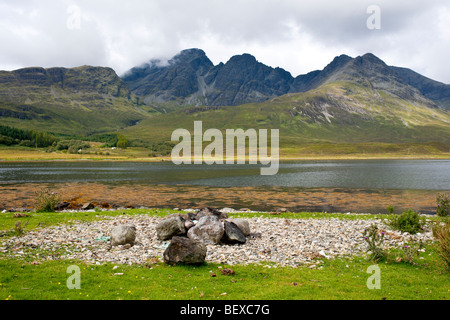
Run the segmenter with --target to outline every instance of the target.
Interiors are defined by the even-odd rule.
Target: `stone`
[[[13,218],[19,218],[26,217],[30,217],[30,215],[23,213],[15,213],[13,216]]]
[[[260,233],[251,233],[250,232],[249,237],[254,239],[258,239],[262,238],[262,234]]]
[[[188,230],[192,227],[195,226],[195,223],[190,220],[186,220],[184,226],[185,224],[185,229]]]
[[[240,229],[235,223],[225,220],[224,223],[224,233],[223,240],[228,243],[238,243],[245,244],[247,240],[245,236]]]
[[[194,265],[203,264],[205,261],[207,250],[206,246],[200,242],[184,237],[175,236],[172,239],[170,244],[164,252],[163,254],[164,262],[171,265],[182,264],[192,264]]]
[[[248,220],[239,218],[233,218],[231,219],[227,219],[227,221],[232,222],[237,225],[244,235],[244,236],[248,236],[251,232],[250,230],[250,226]]]
[[[156,226],[157,238],[160,240],[169,240],[173,238],[171,237],[185,235],[186,233],[185,221],[182,217],[178,216],[172,216],[163,220]]]
[[[55,210],[58,211],[63,210],[68,208],[70,204],[70,202],[62,202],[58,203],[55,207]]]
[[[94,209],[95,205],[90,202],[87,203],[86,203],[82,206],[81,210],[89,210]]]
[[[136,228],[133,226],[127,225],[123,225],[123,224],[115,227],[111,232],[111,238],[110,238],[112,246],[116,246],[130,244],[128,245],[133,246],[135,242],[136,236]]]
[[[189,238],[195,240],[208,244],[215,244],[219,243],[224,233],[224,226],[223,224],[216,215],[209,215],[201,217],[194,227],[190,228],[187,234]]]
[[[228,217],[228,215],[227,214],[215,209],[208,207],[206,207],[199,210],[192,219],[193,220],[200,220],[202,217],[207,216],[213,215],[218,217],[220,219],[227,219]]]
[[[235,274],[234,270],[227,268],[223,269],[221,271],[222,274],[227,276],[228,275],[233,275]]]

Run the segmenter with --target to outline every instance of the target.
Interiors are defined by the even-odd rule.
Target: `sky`
[[[214,64],[225,63],[233,56],[245,53],[252,54],[259,61],[272,67],[280,67],[291,73],[294,77],[315,70],[321,70],[337,56],[343,54],[355,57],[371,52],[390,65],[406,67],[435,80],[450,84],[450,0],[399,0],[395,1],[373,0],[319,0],[313,1],[291,0],[114,0],[0,0],[0,70],[13,70],[30,66],[53,67],[74,67],[85,65],[112,67],[120,76],[132,68],[154,59],[168,60],[183,49],[202,48]]]

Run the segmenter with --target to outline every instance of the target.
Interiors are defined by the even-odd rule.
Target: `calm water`
[[[0,163],[0,184],[23,183],[97,182],[111,184],[131,183],[136,184],[179,184],[221,186],[274,186],[297,187],[330,187],[353,188],[438,190],[450,190],[450,160],[354,160],[350,161],[301,161],[281,163],[278,174],[273,176],[260,176],[260,165],[184,165],[176,166],[170,162],[162,163],[134,162],[50,162],[15,163]]]

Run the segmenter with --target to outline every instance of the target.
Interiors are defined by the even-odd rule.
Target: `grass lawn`
[[[307,265],[296,268],[288,267],[277,267],[272,263],[230,266],[208,263],[201,266],[169,266],[161,262],[144,265],[126,265],[110,264],[92,265],[79,261],[56,260],[34,263],[30,258],[14,259],[0,252],[0,300],[7,300],[205,300],[403,300],[448,300],[450,296],[450,276],[441,264],[433,244],[428,244],[425,251],[411,263],[389,261],[379,263],[381,289],[369,289],[367,283],[372,274],[367,272],[369,266],[375,264],[366,257],[344,257],[331,260],[322,259],[313,270]],[[30,213],[30,217],[20,218],[13,218],[13,213],[0,214],[0,228],[3,237],[9,237],[13,232],[15,223],[20,220],[23,225],[28,220],[25,232],[42,225],[47,226],[74,221],[90,221],[101,219],[103,215],[120,215],[125,211],[109,211],[105,212],[61,213]],[[324,219],[329,218],[331,214],[317,213],[283,213],[279,215],[265,215],[272,218],[299,218]],[[69,289],[67,284],[72,274],[67,272],[71,265],[78,266],[80,271],[80,289]],[[143,210],[126,210],[126,214],[147,214],[164,216],[175,211],[161,209]],[[373,219],[374,215],[358,215],[332,214],[333,217],[345,219]],[[236,274],[225,276],[219,271],[223,268],[232,268]],[[250,214],[237,214],[231,216],[245,216]],[[217,277],[211,277],[211,272],[215,273]]]

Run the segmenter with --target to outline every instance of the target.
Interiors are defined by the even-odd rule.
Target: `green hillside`
[[[147,117],[148,113],[138,106],[136,99],[112,69],[100,67],[85,66],[71,69],[61,68],[26,68],[10,72],[0,71],[0,118],[1,124],[19,128],[46,131],[58,134],[77,135],[87,135],[95,133],[113,131],[132,125]]]
[[[280,129],[280,147],[286,152],[295,152],[301,150],[308,152],[354,153],[359,152],[402,152],[406,150],[424,152],[447,152],[450,148],[450,114],[437,108],[432,108],[414,100],[402,99],[383,90],[376,90],[364,85],[341,81],[330,83],[304,93],[287,94],[263,103],[255,103],[238,106],[224,107],[192,107],[166,114],[160,114],[144,120],[137,125],[119,131],[135,143],[143,145],[169,141],[173,130],[180,128],[188,129],[192,134],[194,121],[203,121],[203,130],[210,128],[217,128],[223,131],[230,128]]]

